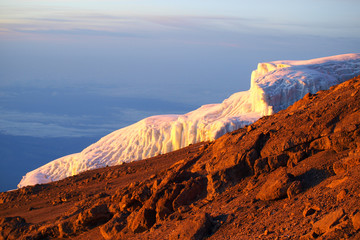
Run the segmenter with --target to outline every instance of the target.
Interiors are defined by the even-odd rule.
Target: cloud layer
[[[281,0],[271,2],[258,0],[246,3],[231,1],[225,3],[213,1],[195,2],[187,0],[179,2],[154,0],[150,2],[145,0],[131,1],[127,0],[121,1],[91,1],[85,2],[81,0],[69,1],[63,1],[35,0],[30,2],[25,0],[12,1],[7,0],[0,3],[2,11],[0,17],[1,27],[0,31],[2,35],[34,34],[57,35],[101,36],[121,38],[139,38],[158,37],[162,38],[174,36],[178,38],[185,35],[190,39],[192,34],[198,36],[207,32],[245,32],[258,33],[263,32],[272,33],[276,31],[301,34],[310,34],[322,36],[331,36],[342,35],[348,37],[360,37],[360,18],[356,9],[360,9],[360,3],[356,1],[313,1],[307,0],[299,2],[292,2]]]
[[[140,120],[146,117],[158,114],[178,112],[186,112],[193,109],[193,106],[156,99],[141,98],[112,95],[108,92],[82,93],[78,90],[60,89],[56,89],[56,92],[33,87],[23,88],[6,88],[1,91],[0,98],[0,133],[18,136],[51,137],[70,137],[93,136],[102,136],[120,128],[124,127]]]

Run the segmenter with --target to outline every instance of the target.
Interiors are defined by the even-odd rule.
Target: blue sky
[[[194,1],[104,0],[100,1],[68,0],[0,0],[0,132],[16,135],[56,136],[101,135],[154,114],[183,113],[207,103],[220,102],[231,94],[249,88],[251,71],[255,69],[258,62],[286,59],[306,59],[360,51],[360,2],[356,0],[250,1],[225,1],[203,0]]]

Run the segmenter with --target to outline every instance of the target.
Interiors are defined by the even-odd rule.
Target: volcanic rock
[[[139,233],[143,232],[147,230],[155,224],[156,220],[156,211],[153,209],[148,208],[144,206],[138,212],[134,212],[129,216],[128,221],[128,226],[131,231],[135,233]]]
[[[126,220],[126,215],[122,213],[118,213],[114,215],[112,219],[100,227],[100,231],[102,235],[105,239],[116,239],[122,234],[120,234],[124,227],[125,227],[124,222],[125,218]]]
[[[74,228],[73,224],[69,221],[62,221],[62,222],[58,224],[59,233],[59,237],[62,238],[68,237],[72,234],[74,233]]]
[[[90,228],[95,226],[100,225],[108,221],[112,217],[112,213],[110,213],[106,204],[100,204],[102,205],[97,205],[79,214],[76,224],[80,226],[90,227]]]
[[[357,211],[351,218],[353,226],[355,230],[359,230],[360,228],[360,211]]]
[[[333,169],[335,173],[335,174],[339,175],[344,173],[348,171],[347,170],[357,165],[360,165],[360,155],[357,151],[355,152],[351,152],[349,153],[349,157],[342,159],[338,161],[333,164]]]
[[[21,235],[23,231],[27,229],[28,225],[25,220],[24,218],[18,216],[16,217],[10,217],[0,218],[0,237],[3,239],[10,239],[8,240],[14,239],[18,239]]]
[[[303,215],[304,217],[309,216],[319,211],[320,211],[320,207],[316,206],[306,206],[304,210],[303,211]]]
[[[288,189],[292,182],[285,168],[279,168],[279,169],[268,176],[267,180],[263,186],[261,188],[258,194],[257,193],[257,198],[264,201],[280,199],[286,197]],[[291,189],[290,192],[291,197],[293,193]],[[294,186],[294,191],[296,190]],[[296,186],[297,184],[293,185]]]
[[[289,199],[292,199],[302,191],[302,188],[301,181],[295,181],[293,182],[292,182],[287,190],[287,195]]]
[[[206,213],[202,213],[193,217],[193,218],[182,221],[179,225],[172,233],[169,237],[169,240],[178,240],[182,239],[195,240],[200,240],[210,235],[214,226],[212,219],[210,215]]]
[[[344,201],[346,199],[347,195],[347,190],[343,189],[337,194],[337,201],[340,202]]]
[[[200,178],[192,179],[192,178],[188,181],[187,181],[184,187],[179,194],[174,200],[172,204],[174,210],[177,210],[180,206],[187,205],[191,203],[200,197],[204,191],[205,185],[204,179]]]
[[[343,209],[339,209],[335,211],[330,213],[329,213],[322,218],[318,221],[313,224],[313,227],[316,234],[320,235],[324,233],[329,232],[331,228],[338,224],[340,219],[344,216],[345,213]]]
[[[182,188],[180,184],[175,184],[164,190],[163,196],[159,198],[159,199],[156,204],[156,216],[157,220],[163,220],[173,212],[174,212],[173,206],[173,202],[175,198],[179,195]]]

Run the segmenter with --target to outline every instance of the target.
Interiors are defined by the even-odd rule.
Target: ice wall
[[[276,61],[268,63],[260,63],[255,71],[252,72],[251,81],[251,87],[250,91],[256,91],[258,94],[252,94],[253,99],[252,102],[256,103],[254,111],[263,111],[264,114],[272,114],[271,110],[275,112],[286,108],[291,105],[296,101],[302,98],[307,92],[314,93],[320,90],[327,90],[330,86],[338,84],[351,78],[360,75],[360,62],[359,58],[360,54],[347,54],[302,61]]]
[[[360,74],[360,54],[348,54],[303,61],[278,61],[267,63],[260,63],[251,76],[251,88],[247,91],[239,92],[234,94],[219,104],[204,105],[198,109],[183,115],[165,115],[149,117],[127,127],[118,130],[104,137],[81,152],[57,159],[25,175],[17,187],[59,180],[87,170],[138,160],[179,149],[193,143],[215,139],[227,133],[252,123],[262,116],[271,114],[287,107],[304,96],[308,92],[314,93],[351,78]]]

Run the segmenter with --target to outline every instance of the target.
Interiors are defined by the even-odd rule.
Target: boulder
[[[15,217],[10,217],[0,218],[0,239],[19,239],[20,236],[24,234],[22,233],[27,230],[28,226],[24,218],[17,216]]]
[[[100,227],[100,232],[105,239],[116,239],[120,234],[122,230],[125,226],[124,222],[126,218],[126,215],[122,213],[118,213],[114,215],[112,219]]]
[[[310,143],[310,149],[313,149],[321,151],[331,149],[332,145],[332,143],[329,137],[327,136],[320,138],[315,140]]]
[[[338,175],[345,173],[347,170],[347,166],[343,163],[344,162],[340,160],[336,162],[333,165],[333,170],[337,176]]]
[[[156,209],[156,219],[161,220],[163,220],[170,215],[173,211],[167,206],[166,202],[162,199],[161,200],[157,202]]]
[[[344,173],[355,166],[360,165],[360,156],[358,156],[358,154],[351,153],[350,155],[349,153],[349,157],[336,161],[333,165],[333,170],[337,176]]]
[[[351,218],[353,226],[355,230],[359,230],[360,228],[360,211],[357,211]]]
[[[172,204],[174,200],[180,193],[183,187],[179,184],[174,184],[166,189],[164,192],[163,196],[157,201],[156,206],[156,210],[157,214],[156,216],[158,220],[162,220],[164,219],[171,214],[174,210],[172,206]]]
[[[223,171],[220,171],[213,174],[208,174],[207,177],[207,198],[211,199],[212,198],[222,190],[224,183],[226,183],[226,179],[224,174]]]
[[[338,179],[334,180],[329,184],[326,186],[330,188],[335,188],[343,184],[349,180],[349,177],[345,176],[347,177],[341,178],[343,179]]]
[[[274,200],[283,198],[287,196],[287,191],[292,182],[289,176],[286,171],[286,169],[282,167],[278,169],[268,176],[267,181],[264,183],[256,197],[258,199],[266,201],[270,200]]]
[[[306,217],[312,215],[317,212],[320,211],[320,207],[319,207],[315,205],[316,206],[306,206],[303,212],[303,216]]]
[[[47,224],[49,225],[44,225],[39,228],[37,232],[35,232],[35,236],[37,236],[33,238],[37,239],[51,239],[56,238],[60,235],[59,231],[59,227],[55,225],[51,224]],[[32,237],[31,239],[33,239]]]
[[[69,221],[63,221],[58,224],[59,236],[61,238],[69,237],[70,235],[74,233],[74,229],[73,224]]]
[[[289,199],[292,199],[302,191],[302,186],[300,181],[295,181],[293,182],[292,182],[287,190],[287,195]]]
[[[345,200],[346,200],[347,195],[347,191],[346,189],[342,189],[337,195],[337,202],[339,202],[339,203],[344,201]]]
[[[97,226],[106,222],[112,218],[112,213],[110,213],[108,208],[106,204],[102,204],[100,205],[96,205],[89,209],[79,214],[76,224],[77,225],[91,228]]]
[[[169,237],[169,240],[177,240],[181,239],[196,240],[200,240],[205,238],[211,235],[214,225],[212,219],[210,215],[206,213],[201,213],[190,219],[187,219],[181,222],[178,226],[172,233]]]
[[[151,195],[151,189],[145,185],[140,185],[140,187],[138,182],[133,182],[129,187],[132,192],[128,194],[123,195],[119,204],[119,207],[121,211],[127,211],[132,212],[136,210],[140,209],[143,204]]]
[[[175,198],[172,204],[174,211],[178,209],[181,206],[190,204],[201,196],[205,189],[205,183],[203,179],[199,177],[200,178],[192,179],[192,178],[188,181],[186,182],[185,186],[181,191],[179,195]]]
[[[125,194],[121,199],[120,204],[119,202],[119,207],[120,211],[127,211],[132,212],[138,209],[142,206],[141,202],[140,202],[134,198],[132,198],[131,194]]]
[[[278,168],[282,166],[287,166],[287,164],[289,157],[287,154],[279,154],[281,155],[277,155],[268,157],[268,164],[271,170],[277,169]]]
[[[316,234],[320,235],[325,233],[330,232],[331,228],[332,228],[338,224],[340,219],[344,216],[345,213],[343,209],[339,209],[335,211],[328,214],[323,217],[318,221],[313,224],[313,228]]]
[[[259,175],[263,173],[268,173],[270,170],[270,168],[268,164],[268,159],[267,157],[265,158],[260,158],[255,161],[253,168],[254,174],[258,176]]]
[[[137,186],[133,187],[132,199],[134,199],[142,203],[146,201],[151,195],[151,190],[148,186],[144,185],[140,185],[142,186]]]
[[[145,231],[149,229],[155,224],[156,220],[156,211],[153,209],[144,206],[137,212],[133,212],[128,218],[128,228],[134,233],[140,233]]]

